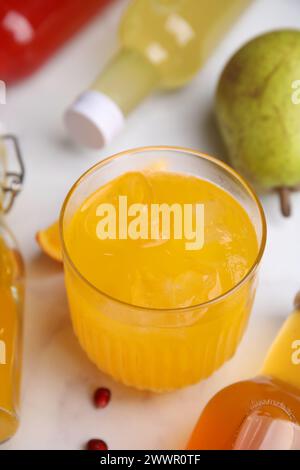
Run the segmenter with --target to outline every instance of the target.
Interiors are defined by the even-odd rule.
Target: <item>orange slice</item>
[[[62,250],[61,246],[59,230],[59,225],[57,221],[47,228],[47,229],[39,231],[36,235],[36,239],[41,248],[44,253],[56,261],[62,262]]]

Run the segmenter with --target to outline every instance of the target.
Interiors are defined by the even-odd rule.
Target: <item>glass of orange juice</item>
[[[245,330],[255,295],[257,275],[266,240],[266,222],[261,204],[248,184],[233,170],[221,161],[188,149],[168,147],[147,147],[124,152],[104,160],[85,173],[73,186],[63,205],[60,221],[65,270],[65,278],[73,326],[80,343],[92,361],[102,370],[124,384],[140,389],[156,391],[168,391],[195,383],[211,374],[234,354]]]

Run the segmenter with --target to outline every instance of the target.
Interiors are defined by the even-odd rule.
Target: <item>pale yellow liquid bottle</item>
[[[155,89],[172,89],[182,86],[192,79],[233,22],[252,0],[133,0],[123,18],[120,29],[121,50],[92,85],[89,91],[83,93],[66,114],[67,128],[74,139],[85,145],[97,148],[108,142],[122,127],[126,115],[142,100]]]

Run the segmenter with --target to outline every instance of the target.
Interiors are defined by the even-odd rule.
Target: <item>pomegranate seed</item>
[[[111,393],[109,389],[105,388],[99,388],[95,391],[94,396],[94,403],[97,408],[104,408],[109,404],[111,397]]]
[[[108,446],[107,445],[103,440],[97,439],[92,439],[88,441],[87,446],[86,445],[87,450],[108,450]]]

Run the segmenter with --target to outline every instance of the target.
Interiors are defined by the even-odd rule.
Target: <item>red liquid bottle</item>
[[[11,83],[27,77],[37,69],[67,40],[77,31],[94,15],[112,0],[0,0],[0,79],[7,83]]]

